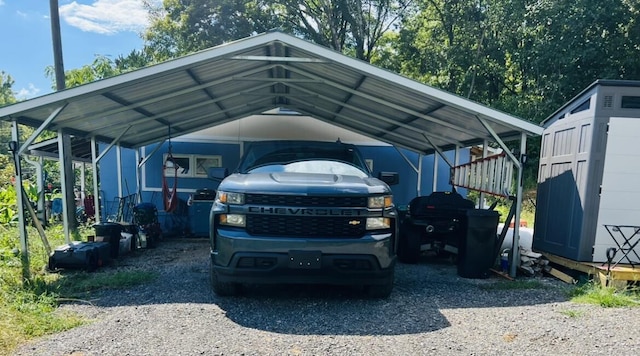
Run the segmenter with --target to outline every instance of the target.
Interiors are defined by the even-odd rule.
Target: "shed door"
[[[618,247],[603,225],[631,225],[640,226],[640,118],[610,118],[604,167],[599,214],[595,240],[593,262],[606,262],[606,250],[611,247]],[[629,253],[632,262],[640,262],[634,253]],[[629,236],[632,231],[628,229],[621,232]],[[640,246],[635,251],[640,256]],[[619,251],[617,256],[622,257]],[[614,236],[619,234],[614,232]],[[620,263],[628,262],[625,260]]]

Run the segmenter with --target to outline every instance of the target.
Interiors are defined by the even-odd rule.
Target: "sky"
[[[58,0],[59,9],[63,62],[65,71],[91,64],[98,55],[103,55],[115,60],[120,54],[125,56],[135,49],[141,49],[143,44],[140,34],[148,24],[148,17],[141,0]],[[43,0],[0,0],[0,32],[2,36],[0,43],[0,71],[14,79],[13,90],[17,99],[22,100],[52,93],[52,79],[45,76],[45,68],[54,64],[49,1]],[[157,3],[161,0],[151,0]]]

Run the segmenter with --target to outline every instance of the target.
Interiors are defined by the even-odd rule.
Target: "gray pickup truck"
[[[362,286],[370,297],[385,298],[392,292],[396,259],[397,214],[389,184],[398,183],[397,173],[382,173],[379,178],[373,177],[356,146],[337,142],[293,141],[263,141],[249,143],[237,170],[233,174],[222,177],[210,215],[211,281],[213,291],[220,296],[235,295],[242,284],[328,284]]]

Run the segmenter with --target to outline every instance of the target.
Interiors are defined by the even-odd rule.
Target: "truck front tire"
[[[210,264],[210,279],[211,287],[214,293],[218,296],[224,297],[227,296],[234,296],[238,294],[239,287],[236,283],[224,282],[220,282],[218,278],[217,272],[215,270],[213,266],[213,261]]]

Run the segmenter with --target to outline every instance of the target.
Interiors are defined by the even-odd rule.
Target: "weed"
[[[560,313],[571,318],[576,318],[580,317],[584,315],[584,311],[574,310],[570,309],[567,309],[560,311]]]
[[[629,288],[622,290],[618,290],[612,287],[604,287],[599,284],[591,282],[572,289],[570,292],[571,301],[576,303],[589,304],[594,304],[609,308],[622,307],[636,307],[640,306],[640,291],[636,288]]]

